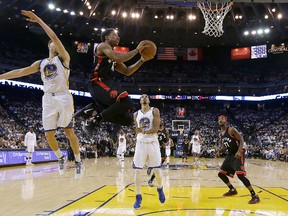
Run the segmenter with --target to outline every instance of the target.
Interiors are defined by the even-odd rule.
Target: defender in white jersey
[[[142,201],[141,188],[141,172],[146,162],[148,166],[154,168],[154,172],[156,176],[156,180],[158,184],[157,190],[160,203],[165,203],[165,196],[163,190],[162,182],[161,163],[161,158],[160,149],[157,132],[158,132],[160,123],[160,113],[158,109],[149,106],[150,102],[148,95],[143,94],[140,98],[141,109],[134,113],[134,118],[136,130],[136,147],[134,156],[133,161],[133,168],[135,171],[136,200],[134,204],[134,209],[140,209]]]
[[[126,149],[127,139],[125,134],[123,130],[120,130],[119,135],[118,133],[117,145],[118,143],[117,154],[117,158],[118,158],[122,161],[124,161],[124,155],[126,151]]]
[[[74,112],[72,95],[69,92],[69,84],[68,80],[69,76],[69,72],[70,56],[61,42],[53,30],[40,18],[32,12],[22,10],[21,13],[26,16],[28,21],[38,23],[45,31],[51,40],[48,42],[49,53],[49,57],[41,61],[39,60],[27,67],[10,71],[4,74],[0,75],[0,79],[11,79],[29,75],[40,71],[44,87],[44,95],[42,99],[43,112],[42,113],[42,119],[46,137],[49,145],[59,159],[59,173],[63,174],[65,171],[67,160],[58,147],[58,143],[55,137],[55,130],[59,128],[63,128],[69,140],[75,156],[75,177],[79,178],[83,172],[82,167],[82,163],[80,158],[79,143],[74,131],[74,122],[72,118]]]
[[[198,158],[200,154],[201,150],[202,139],[201,137],[198,129],[196,129],[194,133],[194,134],[191,139],[190,144],[192,144],[192,153],[195,158],[195,163],[199,160]]]
[[[26,146],[27,155],[26,156],[26,165],[32,165],[32,155],[35,150],[35,148],[37,145],[36,138],[36,134],[34,132],[32,127],[29,127],[29,131],[25,134],[24,145],[25,146]]]

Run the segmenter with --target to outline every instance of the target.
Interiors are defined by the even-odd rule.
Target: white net
[[[210,2],[204,1],[202,2],[198,2],[197,4],[201,11],[204,17],[205,21],[205,25],[203,33],[209,36],[219,37],[223,35],[224,31],[223,30],[223,21],[226,15],[231,9],[234,3],[230,2]]]

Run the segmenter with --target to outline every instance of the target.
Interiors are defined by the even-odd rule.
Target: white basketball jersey
[[[154,112],[154,107],[152,107],[145,113],[144,113],[140,110],[137,111],[136,121],[138,125],[139,129],[140,128],[144,131],[150,130],[153,126]],[[155,141],[153,140],[158,139],[158,137],[157,133],[151,134],[144,134],[140,133],[136,136],[139,141],[148,142]]]
[[[61,61],[57,55],[50,60],[47,58],[41,61],[40,64],[41,79],[42,79],[44,87],[42,91],[52,93],[64,92],[69,90],[69,80],[68,82],[70,72],[69,68],[66,68]]]
[[[36,134],[34,133],[29,132],[27,133],[26,133],[24,142],[24,146],[36,146]]]
[[[199,135],[193,135],[191,140],[193,145],[200,145],[200,139]]]
[[[123,146],[126,145],[126,139],[125,135],[119,135],[118,140],[119,146]]]

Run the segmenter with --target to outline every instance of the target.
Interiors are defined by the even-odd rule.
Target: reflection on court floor
[[[283,188],[263,188],[255,186],[256,191],[260,194],[261,200],[260,204],[250,205],[248,203],[250,196],[246,188],[238,188],[238,195],[231,197],[223,197],[222,194],[226,192],[228,188],[204,187],[200,187],[197,184],[190,187],[165,187],[166,201],[163,205],[159,202],[156,187],[152,187],[146,186],[142,187],[142,194],[143,198],[142,205],[140,210],[134,210],[133,206],[135,198],[134,186],[131,184],[123,187],[111,186],[105,185],[90,193],[51,213],[53,215],[75,215],[73,216],[87,215],[173,215],[185,216],[192,215],[218,215],[266,215],[288,215],[288,190]]]

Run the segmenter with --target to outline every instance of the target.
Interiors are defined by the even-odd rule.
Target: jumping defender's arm
[[[10,79],[17,78],[29,75],[35,73],[39,71],[40,64],[40,60],[38,60],[31,65],[27,67],[19,69],[16,69],[0,75],[0,79]]]
[[[21,12],[23,15],[28,17],[27,20],[31,22],[36,22],[41,26],[52,41],[53,41],[57,51],[59,55],[63,61],[63,64],[67,67],[69,67],[70,60],[70,56],[68,52],[66,50],[62,43],[53,30],[40,18],[35,14],[33,12],[29,11],[22,10]]]

